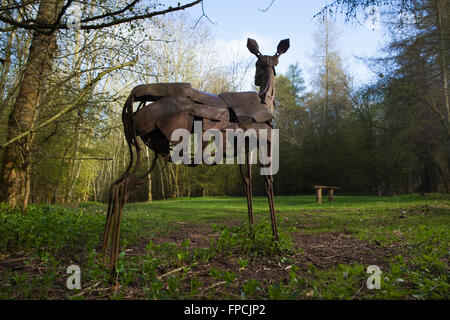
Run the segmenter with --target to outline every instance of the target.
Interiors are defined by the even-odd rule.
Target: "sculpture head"
[[[259,96],[263,99],[269,88],[269,87],[274,85],[274,76],[276,75],[275,68],[278,64],[278,60],[280,55],[284,54],[289,48],[290,44],[288,39],[280,41],[277,47],[277,52],[272,56],[266,55],[262,55],[259,50],[259,46],[255,40],[248,38],[247,47],[251,53],[253,53],[258,59],[256,63],[255,85],[260,87],[260,91]]]

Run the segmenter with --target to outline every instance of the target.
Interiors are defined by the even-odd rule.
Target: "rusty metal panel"
[[[265,123],[262,123],[254,122],[244,127],[245,130],[252,129],[254,129],[257,133],[258,134],[258,138],[260,138],[259,131],[260,129],[264,129],[267,130],[267,140],[270,141],[271,141],[271,127]]]
[[[229,112],[228,108],[218,108],[214,106],[211,106],[202,104],[198,104],[194,103],[193,106],[194,110],[192,114],[199,117],[216,120],[221,121],[228,121],[229,119]]]
[[[238,128],[238,124],[236,123],[225,121],[216,122],[218,121],[212,121],[208,119],[203,119],[202,127],[203,131],[205,131],[211,129],[216,129],[222,131],[228,129],[236,129]]]
[[[220,94],[219,97],[223,99],[228,106],[232,107],[241,105],[252,104],[259,104],[260,100],[259,95],[255,92],[226,92]]]
[[[233,110],[238,118],[240,124],[245,125],[249,123],[248,117],[252,118],[255,122],[264,122],[273,119],[273,115],[266,105],[261,103],[260,99],[258,94],[254,92],[228,92],[219,95]]]
[[[153,101],[163,97],[176,95],[177,96],[187,96],[187,94],[192,88],[191,83],[156,83],[152,84],[148,84],[136,86],[132,91],[130,95],[134,95],[134,101],[142,101],[143,99]]]
[[[213,94],[203,92],[195,89],[191,89],[187,94],[187,95],[192,101],[197,103],[200,104],[208,105],[213,107],[220,108],[228,109],[228,105],[218,96]]]
[[[233,109],[237,116],[239,120],[243,117],[250,117],[254,119],[254,121],[259,122],[265,122],[269,120],[273,119],[273,115],[270,111],[266,106],[266,105],[259,103],[261,104],[254,104],[240,105],[233,107]]]
[[[174,115],[182,113],[193,112],[194,110],[193,105],[190,100],[185,97],[177,96],[169,96],[162,98],[157,101],[145,106],[135,113],[134,117],[134,121],[137,133],[140,135],[146,134],[154,130],[156,125],[157,121],[168,118]]]
[[[179,142],[178,140],[171,140],[172,133],[177,129],[184,129],[190,132],[192,131],[193,123],[193,117],[187,111],[182,113],[173,115],[173,116],[163,119],[157,121],[157,125],[158,127],[168,140],[175,144]]]

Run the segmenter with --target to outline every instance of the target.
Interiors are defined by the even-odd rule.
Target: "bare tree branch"
[[[274,3],[275,1],[276,0],[272,0],[270,4],[269,3],[268,7],[265,8],[267,9],[257,9],[263,12],[267,12],[271,7]]]
[[[89,160],[106,161],[110,161],[114,160],[113,158],[101,157],[92,156],[84,157],[72,158],[74,157],[60,157],[50,154],[38,150],[34,151],[34,152],[42,156],[54,159],[63,160],[74,160],[78,161]]]
[[[193,29],[197,28],[196,27],[203,17],[205,17],[211,24],[216,25],[218,24],[216,23],[214,23],[208,16],[207,14],[206,16],[204,9],[204,4],[202,0],[201,6],[202,10],[202,14],[198,19],[192,28]]]
[[[130,4],[119,10],[114,12],[97,16],[96,16],[82,20],[81,22],[88,22],[98,20],[100,19],[118,15],[123,13],[135,6],[140,0],[134,0],[134,1],[130,3]]]
[[[0,146],[0,150],[15,142],[23,138],[44,127],[53,122],[65,114],[77,108],[79,104],[82,100],[95,85],[106,75],[118,69],[128,66],[132,66],[137,62],[138,58],[136,56],[136,59],[132,61],[115,66],[108,69],[102,72],[94,79],[85,86],[80,94],[75,101],[70,104],[59,112],[54,115],[53,116],[37,125],[33,130],[28,130],[4,143],[4,144]]]
[[[84,25],[82,23],[97,20],[103,18],[113,17],[130,9],[140,0],[136,0],[122,9],[114,12],[86,19],[81,21],[81,29],[88,30],[92,30],[105,28],[129,22],[151,18],[155,16],[162,15],[177,11],[183,10],[203,2],[203,0],[196,0],[186,4],[175,7],[170,7],[164,10],[150,12],[145,14],[131,16],[113,20],[109,22],[105,22],[97,24]],[[52,32],[57,29],[62,30],[70,28],[65,23],[61,23],[57,20],[56,24],[41,23],[33,20],[25,20],[20,22],[0,14],[0,21],[7,23],[14,27],[32,30],[36,30],[45,33]],[[68,3],[73,1],[68,0]]]

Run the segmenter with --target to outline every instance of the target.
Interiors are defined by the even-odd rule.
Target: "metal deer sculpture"
[[[108,208],[102,248],[106,258],[111,235],[112,241],[110,267],[114,269],[119,253],[119,238],[122,209],[131,194],[141,185],[143,180],[154,168],[159,155],[166,161],[171,161],[170,153],[173,146],[181,141],[172,139],[172,134],[175,130],[181,128],[193,133],[194,121],[202,121],[202,133],[209,129],[219,129],[223,135],[227,129],[259,130],[264,129],[270,130],[272,125],[275,89],[275,67],[278,63],[279,56],[287,51],[290,45],[288,39],[283,40],[278,44],[276,54],[272,56],[260,54],[257,42],[252,39],[248,39],[247,46],[250,52],[257,57],[255,80],[255,85],[260,86],[260,92],[229,92],[216,95],[202,92],[192,88],[189,83],[161,83],[141,85],[134,88],[130,94],[123,108],[122,117],[124,132],[130,152],[130,161],[126,170],[110,187]],[[252,160],[249,161],[250,151],[246,141],[245,158],[245,164],[240,164],[239,168],[243,179],[245,192],[247,197],[248,215],[250,226],[254,223],[252,204]],[[146,146],[155,152],[155,156],[151,166],[143,176],[136,176],[140,163],[140,146],[138,142],[138,135]],[[277,225],[274,208],[273,191],[273,175],[265,175],[265,187],[268,197],[271,219],[273,238],[278,241]],[[137,110],[133,109],[133,102],[139,102]],[[202,149],[207,146],[202,143]]]

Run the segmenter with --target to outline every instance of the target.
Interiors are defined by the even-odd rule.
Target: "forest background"
[[[253,74],[255,59],[250,53],[247,60],[236,56],[231,63],[221,61],[207,15],[202,18],[189,16],[189,10],[161,5],[151,1],[70,1],[50,0],[17,2],[2,0],[0,14],[0,135],[1,200],[13,205],[25,206],[31,203],[75,203],[87,201],[107,201],[109,186],[125,169],[129,156],[121,122],[122,106],[131,89],[137,84],[163,82],[190,82],[194,88],[216,94],[229,91],[241,91],[248,87],[248,74]],[[280,169],[275,178],[274,195],[295,195],[313,192],[314,184],[337,185],[347,194],[395,194],[419,192],[450,192],[450,140],[448,82],[448,62],[450,58],[449,23],[449,3],[443,0],[403,1],[346,1],[334,2],[315,17],[317,26],[312,45],[314,69],[312,83],[305,83],[300,63],[290,65],[285,73],[276,76],[275,127],[280,130]],[[244,192],[237,165],[184,167],[158,160],[157,167],[131,201],[219,195],[242,196]],[[368,57],[365,62],[378,76],[376,81],[355,87],[338,49],[339,35],[333,25],[338,10],[344,11],[349,19],[379,2],[384,2],[383,20],[391,23],[382,25],[390,40],[385,45],[383,57]],[[78,3],[84,22],[79,30],[68,29],[63,15],[74,3]],[[264,195],[263,182],[253,184],[255,195]],[[145,163],[150,164],[154,156],[153,152],[144,147]],[[179,6],[201,5],[203,1],[191,1]],[[255,172],[254,179],[263,179]]]

